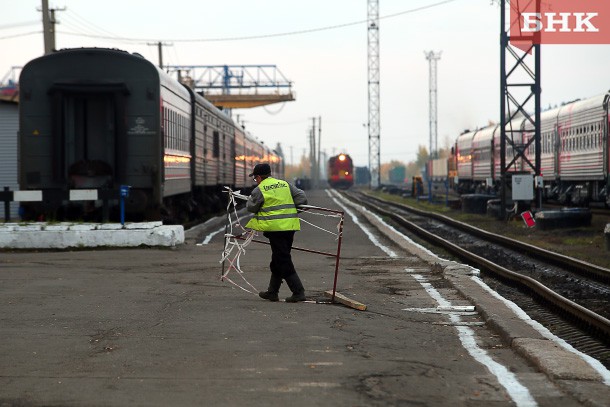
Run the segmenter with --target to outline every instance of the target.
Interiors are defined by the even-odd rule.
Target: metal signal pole
[[[369,168],[371,177],[370,182],[370,187],[374,188],[380,185],[380,83],[379,40],[379,0],[368,0],[368,126],[369,148]]]

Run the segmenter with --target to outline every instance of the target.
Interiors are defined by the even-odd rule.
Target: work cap
[[[254,168],[253,172],[248,175],[251,177],[255,175],[260,175],[262,176],[271,174],[271,169],[269,164],[264,163],[262,164],[257,164]]]

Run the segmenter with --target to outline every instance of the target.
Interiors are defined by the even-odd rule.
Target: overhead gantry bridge
[[[19,88],[17,80],[22,67],[18,66],[12,66],[5,76],[0,79],[0,101],[13,102],[19,103]]]
[[[276,65],[172,65],[165,67],[169,74],[175,73],[179,81],[187,85],[203,96],[216,106],[225,109],[258,107],[276,103],[295,101],[295,96],[292,90],[292,83],[279,70]]]

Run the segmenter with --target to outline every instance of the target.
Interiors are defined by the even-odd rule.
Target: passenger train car
[[[347,189],[354,185],[354,169],[352,160],[350,156],[346,154],[340,154],[329,158],[328,163],[327,176],[330,187],[335,188],[340,188]]]
[[[594,97],[573,102],[541,113],[541,174],[543,178],[543,198],[556,200],[563,204],[584,205],[590,202],[610,203],[610,141],[608,135],[610,121],[609,110],[610,93],[606,93]],[[457,191],[463,193],[497,191],[501,180],[500,141],[501,133],[498,125],[492,125],[473,131],[467,131],[457,137],[453,150],[454,154],[448,160],[447,167],[455,166],[457,170]],[[533,136],[533,126],[528,120],[521,116],[509,123],[507,135],[515,145],[525,146]],[[506,164],[509,172],[533,172],[522,158],[517,158],[511,143],[506,143]],[[533,141],[525,151],[525,156],[533,165],[535,162],[535,145]]]
[[[20,79],[21,93],[19,147],[19,181],[21,190],[42,190],[44,199],[40,202],[21,203],[26,218],[49,217],[59,219],[70,217],[85,218],[100,212],[102,201],[68,201],[64,192],[78,189],[97,190],[117,208],[120,185],[130,186],[130,192],[126,202],[126,212],[136,219],[181,219],[221,208],[223,185],[238,189],[247,189],[253,186],[247,174],[258,162],[270,162],[274,174],[282,175],[282,158],[251,136],[203,97],[176,81],[140,55],[113,49],[83,48],[63,50],[32,60],[23,68]]]

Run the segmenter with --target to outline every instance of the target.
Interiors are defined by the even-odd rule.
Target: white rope
[[[313,227],[323,231],[330,234],[334,236],[338,236],[338,234],[323,228],[307,221],[305,219],[301,218],[300,221],[305,223]],[[337,227],[338,229],[338,224]]]
[[[240,219],[237,213],[235,197],[247,201],[246,196],[240,194],[240,191],[232,191],[229,187],[225,187],[229,195],[229,199],[227,205],[227,218],[229,229],[225,234],[225,244],[221,258],[220,263],[223,263],[228,260],[228,267],[221,277],[221,281],[227,281],[244,291],[257,295],[258,291],[245,277],[240,264],[240,259],[241,255],[246,253],[245,248],[249,245],[256,234],[255,231],[245,229],[241,224]],[[227,276],[233,269],[250,288],[254,291],[252,291],[240,285]],[[235,233],[234,228],[241,231],[241,233]],[[235,222],[232,218],[232,213],[235,217]],[[239,241],[243,239],[243,243]]]
[[[310,214],[321,216],[330,217],[341,218],[341,215],[339,214],[330,213],[328,214],[320,212],[314,212],[311,210],[321,209],[316,207],[305,205],[303,206],[297,207],[297,211],[303,214],[307,213]]]
[[[246,248],[257,234],[256,231],[247,229],[242,226],[240,218],[237,213],[237,208],[236,199],[248,200],[247,196],[241,194],[240,191],[234,191],[229,187],[225,186],[226,192],[229,196],[227,207],[227,228],[229,228],[224,235],[225,239],[225,244],[221,258],[220,263],[228,262],[227,270],[221,275],[221,281],[227,281],[243,291],[257,295],[258,291],[245,277],[240,264],[240,259],[241,255],[246,253]],[[296,209],[302,214],[306,213],[321,216],[335,218],[342,218],[342,214],[328,213],[324,213],[316,211],[325,209],[308,205],[304,205]],[[327,230],[304,219],[300,216],[300,221],[334,236],[338,239],[339,235],[340,221],[336,224],[337,233]],[[233,269],[251,290],[237,283],[229,278],[229,274]]]
[[[318,212],[313,212],[317,209],[321,209],[316,207],[307,205],[302,206],[297,208],[297,211],[301,213],[301,215],[306,213],[314,215],[335,218],[341,218],[341,214],[336,214],[330,213],[330,214]],[[336,226],[337,233],[331,231],[323,228],[312,223],[306,220],[301,216],[300,219],[303,222],[313,227],[321,230],[327,233],[337,237],[338,240],[340,234],[338,233],[340,225],[338,222]]]

